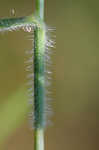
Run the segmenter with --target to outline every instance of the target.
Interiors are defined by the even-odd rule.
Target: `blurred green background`
[[[53,106],[52,106],[54,113],[52,120],[53,126],[47,129],[46,134],[46,150],[59,150],[63,149],[70,150],[94,150],[98,149],[99,145],[98,139],[99,137],[99,101],[98,103],[99,95],[99,26],[99,1],[97,0],[91,1],[93,0],[63,0],[59,1],[55,0],[46,0],[46,21],[49,26],[56,27],[57,44],[57,48],[53,50],[53,54],[52,59],[53,63],[52,67],[53,73],[52,89],[53,95]],[[2,150],[33,150],[33,132],[29,127],[27,102],[27,98],[26,83],[27,81],[25,77],[26,75],[24,64],[25,55],[25,51],[32,48],[32,43],[29,39],[29,34],[22,31],[2,33],[0,35],[0,103],[0,142]],[[0,0],[0,18],[11,17],[11,9],[15,8],[15,17],[28,15],[32,13],[34,8],[34,3],[32,0],[26,1],[28,0],[10,0],[8,1],[4,0]]]

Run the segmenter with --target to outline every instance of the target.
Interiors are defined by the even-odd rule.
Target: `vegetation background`
[[[97,0],[60,0],[62,1],[54,0],[46,0],[45,9],[46,7],[46,21],[48,25],[56,27],[57,31],[57,48],[53,50],[53,55],[52,59],[53,63],[52,67],[53,73],[52,87],[53,95],[53,106],[54,113],[52,121],[53,123],[53,127],[47,129],[46,136],[46,150],[59,150],[63,149],[74,150],[96,150],[99,146],[98,137],[99,139],[99,1]],[[28,121],[27,112],[27,99],[25,86],[26,82],[25,78],[26,74],[24,66],[25,51],[32,48],[32,43],[29,39],[29,34],[22,31],[17,32],[0,33],[0,102],[0,142],[2,146],[2,150],[33,150],[33,132],[30,130]],[[10,10],[15,9],[15,17],[28,15],[32,13],[34,8],[34,4],[33,0],[10,0],[8,1],[4,0],[0,0],[0,18],[9,17],[13,17]]]

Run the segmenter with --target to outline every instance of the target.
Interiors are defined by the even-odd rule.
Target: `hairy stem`
[[[44,24],[41,23],[40,27],[36,27],[34,30],[34,94],[35,92],[34,97],[34,126],[35,128],[34,135],[35,133],[34,138],[35,142],[34,146],[34,150],[44,150],[44,135],[45,117],[44,109],[45,107],[45,64],[44,60],[45,48],[45,28]],[[36,14],[37,18],[38,18],[42,21],[44,21],[44,0],[36,0]]]
[[[18,28],[18,29],[27,25],[33,25],[37,26],[35,25],[39,26],[39,20],[38,22],[37,18],[32,15],[31,16],[27,16],[18,18],[10,18],[0,19],[0,31],[5,31],[9,30],[7,31],[13,30]]]
[[[45,45],[45,32],[44,27],[35,27],[34,32],[34,38],[35,36],[34,45],[34,115],[35,119],[34,121],[34,125],[36,129],[39,128],[44,128],[45,116],[44,112],[45,104],[45,65],[44,61]]]

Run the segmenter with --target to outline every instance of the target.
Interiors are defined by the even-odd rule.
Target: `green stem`
[[[35,134],[42,130],[42,135],[43,133],[43,132],[45,124],[45,111],[44,113],[45,107],[45,64],[44,60],[45,48],[45,31],[44,26],[40,26],[42,27],[36,27],[34,30],[34,38],[35,36],[34,45],[34,119],[35,117],[34,124],[34,125],[36,131],[39,131],[35,133]],[[41,149],[40,146],[36,145],[35,147],[35,150],[43,150],[45,149]],[[35,141],[37,140],[39,141],[40,139],[35,138]],[[35,143],[36,144],[40,143],[39,142],[35,142]],[[36,149],[38,146],[39,148],[40,149]],[[38,135],[37,137],[39,138]],[[43,135],[42,138],[44,137]]]
[[[12,18],[0,19],[0,31],[4,31],[8,30],[8,31],[12,29],[12,30],[23,27],[27,25],[35,25],[39,26],[39,22],[35,16],[31,15],[31,16],[16,18]]]
[[[35,36],[34,45],[34,116],[35,118],[34,125],[37,130],[37,128],[39,129],[44,128],[45,120],[45,112],[44,114],[45,106],[45,64],[44,60],[45,48],[45,32],[44,27],[40,26],[42,27],[35,27],[34,32],[34,38]]]
[[[45,117],[45,112],[44,114],[45,108],[45,61],[44,63],[45,57],[44,59],[45,51],[45,28],[44,24],[42,24],[42,21],[44,21],[44,0],[36,0],[36,8],[35,12],[38,19],[39,17],[41,24],[42,25],[36,27],[35,26],[34,33],[34,128],[35,126],[34,133],[34,139],[35,143],[34,146],[34,150],[44,150],[44,135]]]
[[[35,9],[36,13],[37,17],[38,17],[42,20],[44,20],[44,0],[36,0],[36,11]]]
[[[36,131],[35,129],[34,136],[35,139],[34,144],[34,150],[44,150],[44,134],[43,130],[37,129]]]

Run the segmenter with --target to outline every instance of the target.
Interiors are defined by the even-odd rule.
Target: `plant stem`
[[[34,150],[44,150],[44,135],[45,117],[45,112],[44,114],[45,108],[45,61],[44,63],[45,57],[44,59],[45,51],[45,28],[44,24],[40,23],[42,24],[38,27],[38,26],[35,27],[34,32]],[[36,0],[36,8],[35,12],[37,17],[38,18],[42,21],[44,21],[44,0]]]
[[[44,150],[44,135],[43,130],[37,129],[36,131],[35,129],[34,135],[35,139],[34,143],[35,142],[34,146],[34,150]]]
[[[45,120],[45,112],[44,114],[45,106],[45,65],[44,61],[45,47],[45,29],[44,31],[43,27],[35,27],[34,32],[34,39],[35,37],[34,44],[34,119],[35,117],[34,123],[34,127],[37,129],[41,129],[41,128],[43,129],[44,128]]]
[[[35,26],[33,25],[39,26],[39,22],[35,16],[31,15],[32,16],[28,16],[17,18],[10,18],[0,19],[0,31],[2,32],[3,31],[7,31],[8,30],[9,31],[21,28],[25,26]]]
[[[42,20],[44,20],[44,1],[46,0],[36,0],[36,11],[35,9],[36,13],[37,17],[38,17]]]

